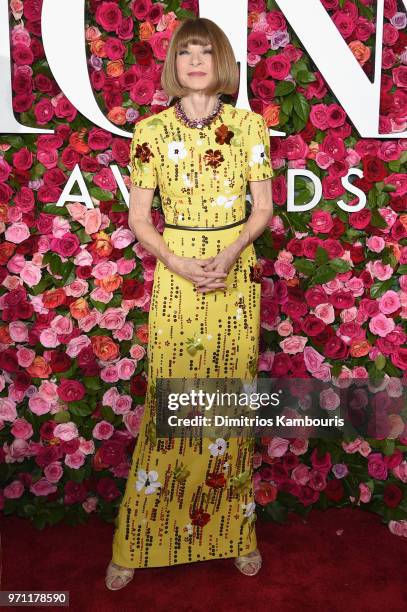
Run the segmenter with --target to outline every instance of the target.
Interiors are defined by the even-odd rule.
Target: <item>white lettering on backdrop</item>
[[[378,132],[382,54],[384,0],[377,0],[377,15],[374,84],[370,81],[358,63],[319,0],[309,0],[302,2],[295,0],[278,0],[278,5],[361,136],[367,138],[407,138],[407,132],[384,134]],[[130,138],[133,133],[122,130],[108,121],[99,108],[93,95],[88,72],[84,34],[85,0],[44,0],[42,10],[42,40],[49,65],[60,88],[81,114],[94,124],[117,135]],[[246,88],[247,76],[247,0],[233,0],[233,15],[230,14],[230,4],[216,0],[200,0],[200,15],[214,20],[226,33],[231,41],[240,68],[241,84],[236,107],[250,109]],[[53,130],[26,127],[19,123],[14,116],[12,108],[11,68],[9,40],[8,0],[0,0],[0,52],[3,64],[0,68],[0,133],[53,133]],[[128,206],[129,195],[122,180],[119,188]],[[92,202],[88,193],[83,199],[88,207]],[[70,70],[66,65],[67,57],[65,49],[69,49]],[[64,188],[64,200],[59,199],[58,205],[63,205],[67,195]],[[284,135],[284,132],[269,131],[271,135]],[[407,0],[402,1],[407,10]],[[77,202],[81,196],[75,196]]]

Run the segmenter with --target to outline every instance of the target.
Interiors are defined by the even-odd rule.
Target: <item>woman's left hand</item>
[[[215,256],[212,262],[208,263],[204,268],[207,272],[211,270],[228,273],[238,258],[240,253],[230,247],[226,247]],[[218,288],[212,286],[216,279],[201,278],[203,279],[194,284],[198,291],[204,293]]]

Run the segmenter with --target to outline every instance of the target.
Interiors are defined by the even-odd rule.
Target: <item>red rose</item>
[[[64,490],[65,495],[64,496],[64,503],[68,505],[80,502],[82,502],[86,499],[87,495],[87,488],[84,483],[77,483],[72,481],[68,481],[65,485]]]
[[[290,74],[291,64],[287,57],[282,54],[278,54],[266,58],[267,70],[268,76],[275,79],[283,80]]]
[[[53,444],[54,445],[41,446],[38,452],[35,457],[35,461],[39,467],[44,467],[57,460],[61,458],[62,452],[60,446]]]
[[[13,61],[18,65],[29,65],[33,63],[34,57],[30,47],[28,47],[22,43],[18,43],[13,47],[12,54]]]
[[[134,395],[141,396],[145,394],[146,393],[147,383],[145,377],[139,374],[132,377],[131,382],[131,394]]]
[[[125,454],[123,444],[115,440],[109,439],[103,443],[99,450],[99,455],[101,462],[107,466],[115,466],[125,461]]]
[[[27,147],[23,147],[17,152],[13,154],[12,158],[13,162],[13,166],[19,171],[23,170],[27,170],[31,168],[33,161],[33,156],[32,152],[27,149]]]
[[[337,479],[332,479],[327,481],[327,484],[324,490],[324,492],[327,498],[334,502],[339,502],[343,498],[344,494],[344,487],[342,481]]]
[[[132,51],[135,56],[136,62],[137,64],[144,65],[148,66],[151,62],[153,57],[153,52],[150,44],[146,41],[140,41],[134,43],[132,47]]]
[[[24,15],[27,20],[36,21],[40,21],[41,18],[42,0],[24,0]]]
[[[152,7],[152,3],[151,0],[133,0],[131,5],[131,9],[135,17],[138,21],[142,21],[146,19],[147,15]]]
[[[20,113],[30,110],[33,104],[35,99],[33,94],[29,93],[22,93],[13,97],[13,108],[15,112]]]
[[[336,336],[332,336],[328,341],[324,348],[324,354],[328,357],[332,359],[340,359],[342,360],[347,358],[349,350],[347,346],[342,339]]]
[[[90,130],[88,137],[88,146],[93,150],[105,150],[111,145],[113,138],[112,134],[103,129],[99,128],[94,128]]]
[[[86,393],[86,390],[84,386],[80,381],[74,380],[63,379],[57,389],[57,394],[63,401],[68,402],[77,401],[83,399]]]
[[[61,441],[60,447],[62,452],[66,454],[71,454],[77,451],[80,445],[80,441],[78,437],[68,441]]]
[[[124,279],[122,286],[122,291],[123,299],[127,300],[131,300],[140,298],[144,294],[144,290],[143,283],[135,279]]]
[[[384,163],[375,156],[367,155],[363,160],[363,167],[364,175],[367,181],[372,182],[379,182],[383,180],[388,174],[387,169]]]
[[[110,502],[120,496],[120,492],[117,487],[114,480],[108,477],[106,477],[98,480],[96,487],[97,493],[106,501]]]
[[[391,508],[394,508],[398,506],[403,498],[403,493],[399,487],[395,484],[390,483],[385,486],[383,497],[383,501],[385,505]]]
[[[104,2],[98,6],[95,16],[96,22],[101,25],[104,30],[109,32],[114,31],[122,24],[123,16],[119,6],[114,2]]]

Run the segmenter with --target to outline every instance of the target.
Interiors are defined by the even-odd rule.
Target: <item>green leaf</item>
[[[295,89],[295,83],[294,83],[290,81],[279,81],[276,86],[275,89],[275,96],[286,96],[292,93]]]
[[[294,110],[297,115],[305,122],[307,122],[310,110],[310,106],[309,103],[303,94],[296,92],[294,95]]]
[[[329,255],[327,251],[327,250],[320,246],[317,246],[317,247],[315,255],[315,263],[319,266],[328,262],[329,260]]]
[[[307,84],[316,81],[316,77],[315,76],[312,72],[306,70],[302,70],[298,72],[297,77],[297,81],[298,81],[303,84]]]
[[[342,273],[347,271],[351,269],[350,263],[340,258],[334,258],[333,260],[329,261],[329,266],[334,269],[337,273]]]
[[[89,190],[91,196],[95,198],[100,201],[109,201],[115,198],[111,191],[104,190],[98,187],[91,187]]]
[[[293,264],[297,271],[307,276],[311,276],[315,271],[315,264],[311,261],[305,258],[299,258],[295,260],[294,259]]]
[[[371,211],[371,224],[376,227],[381,228],[386,228],[388,227],[386,222],[382,216],[377,209],[375,209]],[[380,194],[379,198],[384,194]]]
[[[391,278],[384,281],[376,281],[370,288],[370,296],[374,299],[379,297],[383,295],[387,290],[391,289],[393,283],[393,279]]]
[[[281,105],[281,109],[283,113],[289,116],[292,112],[294,103],[294,94],[289,94],[283,101]]]
[[[332,280],[336,277],[337,272],[333,269],[327,264],[320,267],[316,272],[312,278],[312,284],[323,284]]]

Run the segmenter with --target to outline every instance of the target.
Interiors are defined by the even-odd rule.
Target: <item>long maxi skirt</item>
[[[123,499],[117,516],[113,542],[113,562],[122,566],[136,568],[166,566],[197,561],[242,556],[254,550],[257,545],[255,527],[256,519],[252,480],[254,439],[246,437],[159,438],[155,436],[156,402],[154,392],[157,378],[237,378],[253,380],[257,370],[260,323],[260,283],[251,277],[250,268],[257,262],[254,247],[251,243],[244,249],[227,276],[227,289],[199,293],[191,282],[172,272],[157,258],[149,314],[148,381],[144,412]],[[243,227],[239,226],[212,231],[165,228],[163,237],[171,251],[184,256],[202,258],[213,256],[236,239]]]

